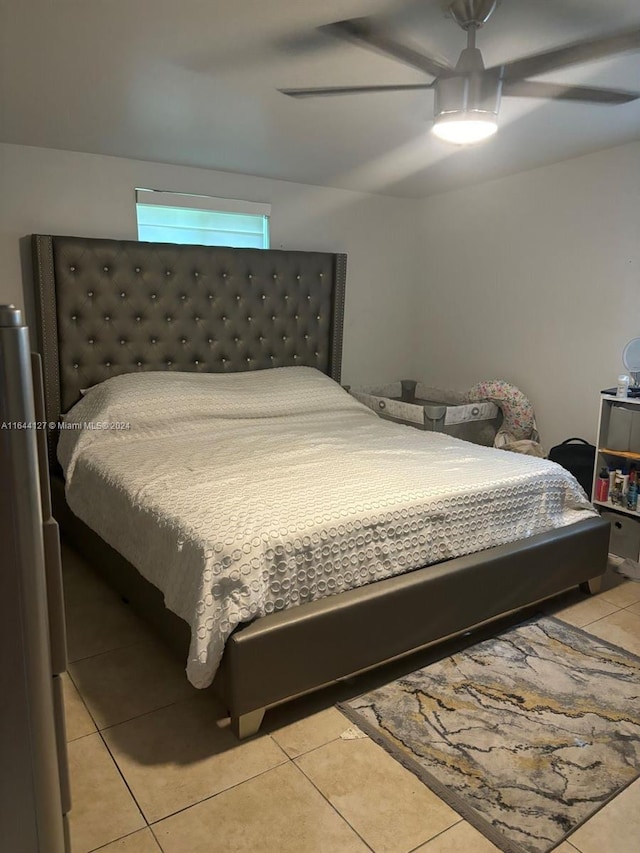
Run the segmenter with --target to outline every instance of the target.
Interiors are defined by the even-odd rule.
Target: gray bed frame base
[[[43,361],[46,420],[53,423],[80,398],[80,389],[122,373],[149,370],[191,370],[199,372],[222,372],[300,365],[314,366],[340,382],[346,258],[339,254],[221,248],[37,235],[32,240],[39,323],[36,330]],[[229,638],[216,683],[238,737],[253,735],[260,725],[265,708],[418,649],[602,575],[607,563],[609,524],[597,517],[553,531],[459,558],[270,615],[238,628]],[[184,655],[189,643],[189,626],[164,607],[162,594],[68,509],[55,455],[56,431],[49,434],[54,514],[68,542],[104,574],[112,585]]]
[[[592,518],[548,533],[451,560],[258,619],[247,626],[238,628],[229,638],[214,687],[230,713],[232,729],[239,739],[257,733],[267,708],[442,640],[583,583],[596,591],[607,560],[610,526],[600,518]],[[52,478],[54,510],[64,535],[153,628],[185,659],[191,633],[187,623],[164,607],[162,593],[67,508],[62,479]]]

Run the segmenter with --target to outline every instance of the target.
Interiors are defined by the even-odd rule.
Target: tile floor
[[[494,853],[498,849],[368,738],[363,735],[334,707],[335,701],[360,694],[379,682],[429,662],[421,657],[386,668],[386,675],[367,674],[267,712],[262,734],[241,744],[231,735],[222,709],[210,691],[196,691],[186,682],[183,667],[73,551],[63,548],[70,665],[64,680],[73,804],[70,820],[73,853],[223,853],[464,853]],[[545,606],[546,611],[640,655],[640,583],[624,582],[592,598],[570,591]],[[635,853],[640,847],[640,779],[607,805],[557,849],[557,853]]]

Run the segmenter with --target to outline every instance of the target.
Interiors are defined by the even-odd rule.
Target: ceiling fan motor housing
[[[497,118],[500,107],[502,84],[499,74],[475,71],[471,71],[464,74],[452,76],[443,76],[437,79],[434,85],[435,98],[434,105],[435,119],[459,118],[463,115],[468,118]]]

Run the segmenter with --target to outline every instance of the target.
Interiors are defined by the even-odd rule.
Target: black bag
[[[590,498],[591,494],[596,453],[596,447],[583,439],[574,437],[566,440],[549,451],[548,458],[571,472]]]

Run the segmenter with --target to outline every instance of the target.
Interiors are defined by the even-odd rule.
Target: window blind
[[[142,241],[166,242],[247,248],[269,248],[269,221],[271,205],[239,200],[150,190],[136,189],[136,210],[138,226],[138,239]]]

